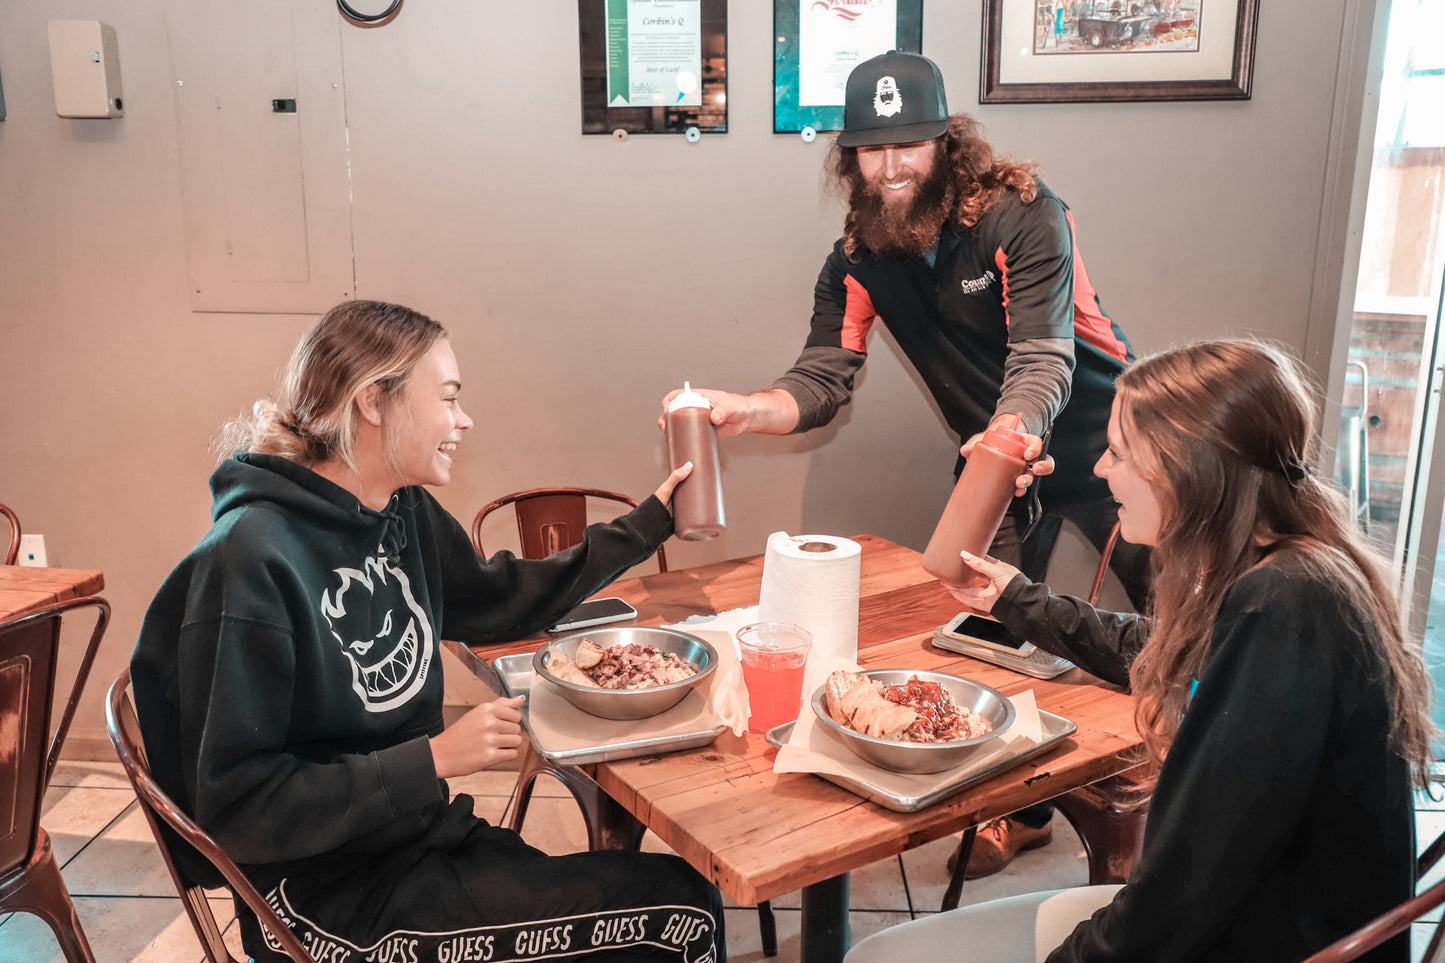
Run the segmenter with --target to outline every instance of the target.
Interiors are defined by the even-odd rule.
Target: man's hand
[[[1039,436],[1021,432],[1027,440],[1024,452],[1024,459],[1026,463],[1026,473],[1016,477],[1016,496],[1020,497],[1025,495],[1035,476],[1043,476],[1053,473],[1055,466],[1052,456],[1039,457],[1043,450],[1043,439]],[[985,433],[978,433],[968,439],[961,449],[961,453],[966,460]],[[990,428],[1007,419],[1011,427],[1014,415],[999,415],[990,422]]]
[[[718,429],[719,438],[724,438],[744,433],[787,434],[797,427],[801,416],[796,401],[787,391],[774,389],[743,395],[712,389],[692,388],[711,402],[710,420]],[[682,392],[678,389],[670,392],[662,399],[663,412],[658,421],[659,429],[666,431],[667,405]]]
[[[442,778],[466,775],[518,759],[523,737],[521,730],[521,709],[526,696],[515,696],[484,703],[472,709],[437,736],[431,737],[430,743],[437,775]]]

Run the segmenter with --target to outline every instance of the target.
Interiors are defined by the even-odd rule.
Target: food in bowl
[[[906,669],[870,669],[857,674],[867,681],[878,699],[897,708],[918,713],[883,697],[882,688],[906,689],[913,680],[936,683],[946,691],[957,706],[988,724],[988,732],[973,737],[931,742],[906,741],[899,737],[906,724],[892,738],[870,735],[834,718],[826,707],[828,688],[826,683],[817,686],[811,698],[811,706],[820,725],[838,738],[851,753],[880,768],[905,773],[933,773],[953,769],[976,758],[975,750],[1009,731],[1018,717],[1014,705],[998,690],[969,679],[941,672]],[[851,699],[878,707],[866,689],[861,689]]]
[[[534,652],[532,664],[540,679],[552,684],[554,689],[577,708],[596,716],[618,720],[635,720],[651,717],[676,705],[715,671],[718,663],[717,651],[702,638],[671,628],[628,625],[590,629],[567,634],[543,645]],[[629,644],[654,647],[659,651],[696,666],[698,670],[679,681],[638,688],[602,688],[576,663],[602,659],[590,646],[578,657],[583,642],[590,639],[604,654],[608,649]],[[585,683],[558,676],[564,661],[572,664],[572,670],[587,678]]]
[[[584,638],[578,644],[575,656],[569,657],[558,649],[549,660],[546,667],[557,677],[575,684],[610,689],[637,689],[654,687],[682,681],[694,675],[698,670],[697,665],[671,652],[663,651],[652,645],[632,643],[620,643],[604,648],[591,638]]]
[[[915,674],[900,684],[889,684],[842,670],[836,670],[827,678],[824,696],[825,709],[834,720],[856,731],[873,737],[896,739],[904,742],[931,743],[973,738],[991,733],[993,725],[981,715],[959,705],[947,689],[935,681],[921,679]]]

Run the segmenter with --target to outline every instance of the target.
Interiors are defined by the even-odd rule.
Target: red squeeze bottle
[[[666,437],[671,468],[676,469],[690,460],[693,464],[693,472],[676,487],[671,502],[676,536],[683,540],[704,540],[718,537],[726,528],[722,491],[717,431],[710,419],[711,403],[685,381],[685,389],[668,406],[666,416]]]
[[[989,428],[969,455],[954,489],[924,553],[922,564],[924,570],[945,582],[960,585],[979,581],[979,576],[962,562],[959,551],[965,550],[978,557],[987,554],[1016,490],[1015,479],[1025,471],[1024,452],[1028,439],[1021,431],[1022,417],[1014,414],[1012,424]]]

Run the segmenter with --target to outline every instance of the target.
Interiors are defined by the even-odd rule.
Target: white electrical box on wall
[[[116,33],[112,27],[94,20],[55,20],[48,23],[49,42],[56,111],[59,116],[77,118],[115,118],[123,115],[123,105]]]
[[[20,548],[17,562],[20,566],[41,567],[47,567],[47,557],[43,535],[37,534],[22,534]]]

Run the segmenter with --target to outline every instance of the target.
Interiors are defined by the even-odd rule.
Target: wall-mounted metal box
[[[89,118],[114,118],[123,115],[123,105],[116,33],[112,27],[94,20],[55,20],[48,23],[49,42],[56,111],[60,117]]]
[[[208,312],[318,314],[353,296],[350,191],[340,35],[334,5],[292,0],[248,0],[241,18],[233,0],[166,0],[183,210],[192,308]]]

